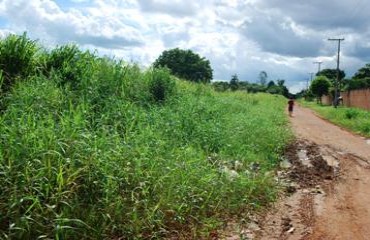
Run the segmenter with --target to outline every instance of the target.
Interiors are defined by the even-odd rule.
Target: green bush
[[[358,113],[360,112],[356,109],[351,108],[353,109],[348,109],[345,111],[345,115],[347,119],[353,119],[357,118],[360,113]]]
[[[15,83],[17,79],[24,80],[27,76],[31,75],[35,72],[36,68],[35,56],[39,49],[36,41],[29,40],[25,32],[24,34],[20,36],[12,34],[8,35],[5,39],[0,39],[0,69],[2,73],[3,78],[1,86],[3,92],[8,91]]]
[[[47,53],[44,59],[44,75],[49,76],[52,74],[58,74],[58,84],[64,86],[67,84],[73,89],[82,88],[87,87],[89,79],[93,73],[95,61],[96,57],[88,51],[83,52],[75,45],[64,45],[54,49],[49,53]]]
[[[167,98],[168,100],[169,96],[173,95],[175,91],[175,82],[172,78],[168,69],[162,69],[154,68],[151,73],[151,77],[149,77],[149,90],[151,95],[155,102],[164,102]]]

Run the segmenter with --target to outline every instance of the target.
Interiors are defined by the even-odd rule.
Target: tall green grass
[[[351,108],[340,106],[336,108],[332,106],[328,106],[318,105],[314,103],[310,102],[302,102],[303,105],[311,108],[316,111],[319,115],[338,125],[354,132],[363,136],[370,137],[370,115],[369,111],[364,110],[356,108]]]
[[[272,174],[283,148],[292,137],[284,112],[285,100],[281,97],[261,94],[251,95],[244,93],[216,93],[208,86],[183,82],[172,77],[166,69],[151,69],[143,70],[138,66],[100,57],[74,49],[72,55],[84,55],[83,71],[76,69],[75,62],[66,61],[61,65],[47,67],[53,52],[44,52],[43,63],[38,63],[43,69],[15,83],[2,100],[6,107],[0,117],[0,238],[19,239],[146,239],[185,235],[194,238],[207,237],[207,232],[217,228],[229,215],[242,214],[265,205],[274,200],[277,189]],[[71,54],[56,49],[57,54]],[[66,59],[65,55],[54,58]]]
[[[39,49],[36,42],[28,39],[25,33],[21,36],[13,35],[13,33],[0,41],[0,66],[2,78],[0,82],[0,91],[5,91],[9,90],[11,86],[15,84],[15,81],[19,78],[24,78],[34,73],[37,69],[35,60],[35,56]]]

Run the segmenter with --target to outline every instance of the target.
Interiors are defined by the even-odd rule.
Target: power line
[[[338,43],[337,63],[337,78],[335,84],[335,90],[334,103],[334,107],[336,108],[338,104],[338,96],[339,98],[338,92],[339,78],[339,71],[340,55],[340,51],[341,41],[343,41],[346,39],[342,38],[330,38],[327,40],[332,41],[337,41]]]
[[[307,96],[309,87],[311,82],[312,82],[314,73],[313,72],[311,72],[307,74],[310,74],[310,78],[307,78],[306,81],[306,98]]]
[[[319,73],[321,69],[321,64],[324,62],[320,61],[315,61],[317,62],[313,62],[313,63],[318,65],[318,69],[317,73]]]

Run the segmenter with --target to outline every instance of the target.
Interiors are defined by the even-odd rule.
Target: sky
[[[268,80],[284,79],[291,92],[296,92],[305,88],[311,72],[316,73],[319,65],[312,62],[322,61],[321,68],[336,68],[337,52],[338,43],[327,38],[345,38],[341,45],[340,66],[349,78],[360,68],[370,61],[370,7],[366,0],[232,0],[53,0],[0,0],[0,37],[4,37],[11,33],[21,34],[25,31],[31,39],[36,39],[43,45],[50,48],[69,43],[76,43],[83,49],[96,50],[98,54],[138,63],[144,67],[150,66],[163,51],[174,48],[189,49],[210,61],[213,72],[214,80],[230,80],[232,75],[237,74],[240,81],[257,82],[259,73],[264,70],[268,76]]]

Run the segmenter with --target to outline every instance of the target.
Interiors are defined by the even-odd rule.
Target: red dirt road
[[[234,240],[241,239],[271,240],[275,239],[282,240],[370,240],[370,141],[340,128],[319,117],[312,111],[296,105],[293,115],[290,119],[292,127],[298,140],[288,147],[285,152],[281,167],[277,174],[276,178],[286,190],[284,195],[267,211],[251,215],[245,225],[237,222],[228,224],[225,234],[220,239]]]
[[[332,182],[332,187],[327,189],[324,197],[320,200],[315,202],[313,208],[313,215],[311,233],[301,238],[299,237],[294,239],[350,239],[352,240],[370,239],[370,167],[369,163],[370,157],[370,146],[365,139],[348,132],[318,117],[310,110],[298,106],[295,110],[294,114],[291,120],[292,125],[297,137],[311,141],[321,146],[325,146],[336,151],[328,157],[338,154],[337,158],[339,162],[339,178]],[[288,237],[285,239],[293,239]]]
[[[320,145],[328,145],[338,150],[354,154],[360,157],[365,159],[370,160],[370,145],[366,143],[365,139],[361,137],[357,136],[330,123],[316,116],[311,110],[297,106],[291,119],[292,125],[297,137],[309,140],[314,142]]]

